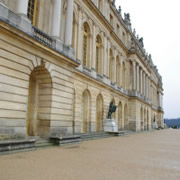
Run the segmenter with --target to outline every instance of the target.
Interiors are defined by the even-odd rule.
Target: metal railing
[[[53,48],[55,43],[54,39],[47,34],[38,29],[39,28],[33,27],[33,37],[40,42],[45,45],[49,47]]]

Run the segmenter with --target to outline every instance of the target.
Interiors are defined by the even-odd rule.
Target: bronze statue
[[[114,105],[112,100],[109,107],[109,110],[107,118],[109,119],[112,119],[112,113],[116,111],[116,107],[118,107]]]

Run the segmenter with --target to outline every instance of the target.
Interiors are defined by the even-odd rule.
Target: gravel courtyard
[[[90,141],[82,142],[78,146],[56,147],[48,148],[26,152],[16,153],[8,155],[0,155],[0,180],[162,180],[180,180],[180,130],[166,129],[168,130],[162,130],[151,132],[147,132],[134,134],[123,136]]]

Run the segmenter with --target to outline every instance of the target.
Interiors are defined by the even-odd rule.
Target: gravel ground
[[[7,155],[0,155],[0,180],[162,180],[180,180],[180,130],[166,129],[168,130],[163,130],[133,134],[120,137],[116,137],[90,141],[83,142],[78,145],[68,146],[59,148],[57,147],[47,148],[28,152],[24,152]]]

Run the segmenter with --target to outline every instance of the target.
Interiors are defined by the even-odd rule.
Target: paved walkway
[[[0,156],[0,180],[180,180],[180,130],[176,130],[168,129],[145,133],[132,134],[127,136],[110,138],[83,142],[78,146],[65,147],[61,148],[57,147],[49,148],[33,151]]]

